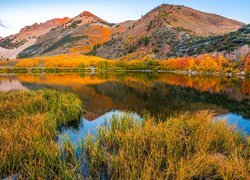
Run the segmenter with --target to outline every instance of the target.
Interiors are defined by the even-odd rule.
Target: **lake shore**
[[[118,71],[133,72],[167,72],[184,74],[193,75],[197,75],[197,74],[209,76],[227,76],[250,77],[250,71],[249,60],[247,57],[242,59],[237,60],[231,60],[227,59],[221,55],[217,55],[213,56],[209,54],[205,54],[200,56],[194,57],[179,57],[171,58],[163,60],[151,59],[127,59],[129,60],[121,59],[105,59],[100,57],[94,56],[89,56],[81,54],[64,54],[60,55],[41,57],[33,57],[24,59],[20,59],[5,61],[0,61],[0,72],[27,72],[31,73],[46,72],[84,72],[82,71],[94,73],[102,71],[114,72]]]
[[[141,73],[139,72],[146,73],[168,73],[181,74],[193,76],[199,75],[208,76],[220,76],[231,77],[246,78],[250,78],[250,73],[247,73],[243,71],[237,72],[222,72],[200,71],[186,70],[188,71],[180,70],[164,70],[156,69],[158,70],[147,69],[137,70],[117,69],[110,69],[108,70],[88,68],[28,68],[4,67],[0,67],[0,74],[7,73],[82,73],[86,72],[94,74],[96,73],[105,72],[136,72]]]

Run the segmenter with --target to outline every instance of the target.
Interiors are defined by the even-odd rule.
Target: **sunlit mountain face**
[[[96,55],[105,58],[112,59],[117,58],[134,59],[144,56],[156,59],[165,59],[171,57],[190,55],[197,55],[205,53],[222,52],[226,51],[228,53],[234,50],[242,52],[241,48],[249,43],[247,35],[238,30],[246,26],[247,23],[210,13],[203,12],[186,6],[178,5],[163,4],[156,7],[151,5],[151,10],[142,6],[144,10],[143,16],[137,15],[136,18],[123,20],[114,23],[101,16],[97,13],[82,10],[70,17],[54,17],[43,21],[43,23],[35,23],[32,25],[26,25],[17,33],[6,37],[0,40],[0,59],[10,59],[43,56],[51,56],[63,54],[71,54],[78,53]],[[228,43],[223,43],[226,39]],[[234,34],[229,33],[234,32]]]

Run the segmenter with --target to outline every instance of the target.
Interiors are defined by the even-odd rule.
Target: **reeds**
[[[155,120],[154,118],[145,118],[141,124],[138,120],[132,119],[129,116],[121,118],[114,118],[109,127],[100,127],[98,135],[94,136],[89,135],[85,142],[86,161],[88,162],[91,176],[94,178],[100,177],[104,175],[112,179],[248,179],[250,174],[250,147],[245,136],[235,131],[234,127],[230,127],[224,122],[214,122],[212,113],[205,111],[192,114],[186,113],[177,117],[172,117],[168,119]]]
[[[77,178],[78,176],[76,172],[78,165],[77,161],[73,158],[68,158],[68,156],[62,159],[62,155],[67,149],[67,145],[65,144],[61,147],[59,147],[55,140],[58,134],[58,129],[61,125],[66,124],[71,121],[79,120],[80,116],[82,113],[82,103],[76,96],[70,93],[66,94],[51,90],[38,90],[40,91],[24,92],[24,91],[5,93],[0,93],[0,173],[2,178],[10,176],[17,173],[20,179],[53,179],[62,177],[65,178]]]
[[[109,126],[104,126],[99,129],[98,135],[87,137],[83,146],[85,159],[89,169],[91,178],[130,179],[248,179],[250,171],[250,143],[248,139],[224,122],[214,122],[212,113],[205,111],[192,114],[188,113],[166,119],[155,119],[147,115],[140,121],[127,116],[113,118]],[[83,172],[81,172],[83,164],[81,156],[76,156],[76,147],[65,141],[61,147],[56,143],[59,127],[72,121],[77,121],[82,113],[82,103],[75,95],[68,93],[66,94],[51,90],[40,90],[32,92],[18,91],[20,92],[0,93],[0,171],[2,178],[17,174],[20,179],[81,179]]]

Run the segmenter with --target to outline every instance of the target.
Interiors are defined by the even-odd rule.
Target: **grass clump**
[[[89,165],[90,173],[93,178],[104,176],[114,179],[209,179],[245,179],[249,178],[250,166],[249,156],[250,148],[246,137],[235,131],[233,127],[229,127],[225,122],[214,122],[212,113],[205,111],[192,114],[187,113],[176,117],[172,117],[163,121],[152,118],[147,118],[140,122],[129,117],[115,118],[111,121],[110,127],[100,127],[98,135],[94,136],[89,135],[86,140],[85,145],[86,159]]]
[[[66,144],[61,147],[59,147],[55,140],[58,134],[58,128],[64,124],[74,121],[79,120],[80,116],[82,113],[82,103],[75,95],[68,93],[62,93],[52,90],[40,90],[27,92],[22,91],[5,93],[0,93],[0,173],[2,178],[10,176],[17,173],[20,179],[57,179],[61,177],[66,178],[76,178],[76,172],[78,164],[71,149],[70,150]],[[62,159],[62,152],[66,155]]]

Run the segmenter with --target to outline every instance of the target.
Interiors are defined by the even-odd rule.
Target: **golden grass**
[[[157,119],[147,116],[140,122],[127,116],[120,118],[114,117],[111,122],[110,127],[100,127],[98,135],[94,136],[89,135],[86,139],[83,147],[86,154],[85,158],[90,170],[90,178],[131,179],[248,179],[250,176],[250,143],[246,137],[235,131],[234,127],[228,127],[225,122],[216,122],[212,121],[214,115],[209,112],[204,111],[193,114],[185,113],[179,116],[166,119]],[[82,178],[81,166],[82,161],[75,156],[75,148],[67,141],[60,148],[55,141],[58,134],[58,127],[78,119],[82,112],[82,104],[78,98],[72,94],[65,94],[50,90],[41,90],[32,92],[18,92],[0,93],[0,172],[3,178],[15,174],[19,174],[19,179],[78,179]]]
[[[69,149],[66,144],[61,147],[58,146],[55,140],[58,134],[58,129],[61,125],[66,124],[71,121],[79,120],[79,118],[82,113],[82,102],[74,95],[69,93],[65,94],[50,90],[38,90],[40,91],[28,92],[18,92],[0,93],[0,173],[3,178],[14,174],[18,174],[20,179],[44,179],[67,178],[77,178],[76,171],[78,164],[75,158],[69,152],[73,149],[67,150]],[[62,158],[63,153],[66,155]]]
[[[246,138],[235,131],[233,127],[228,127],[225,122],[212,122],[213,115],[208,112],[204,111],[193,114],[186,113],[177,117],[172,117],[164,121],[146,117],[141,123],[129,117],[117,118],[113,119],[109,128],[105,127],[100,127],[98,135],[94,136],[89,135],[86,140],[85,145],[85,150],[87,154],[86,159],[89,165],[92,178],[99,178],[105,175],[112,179],[249,179],[250,175],[250,162],[249,158],[250,152],[250,148]]]

